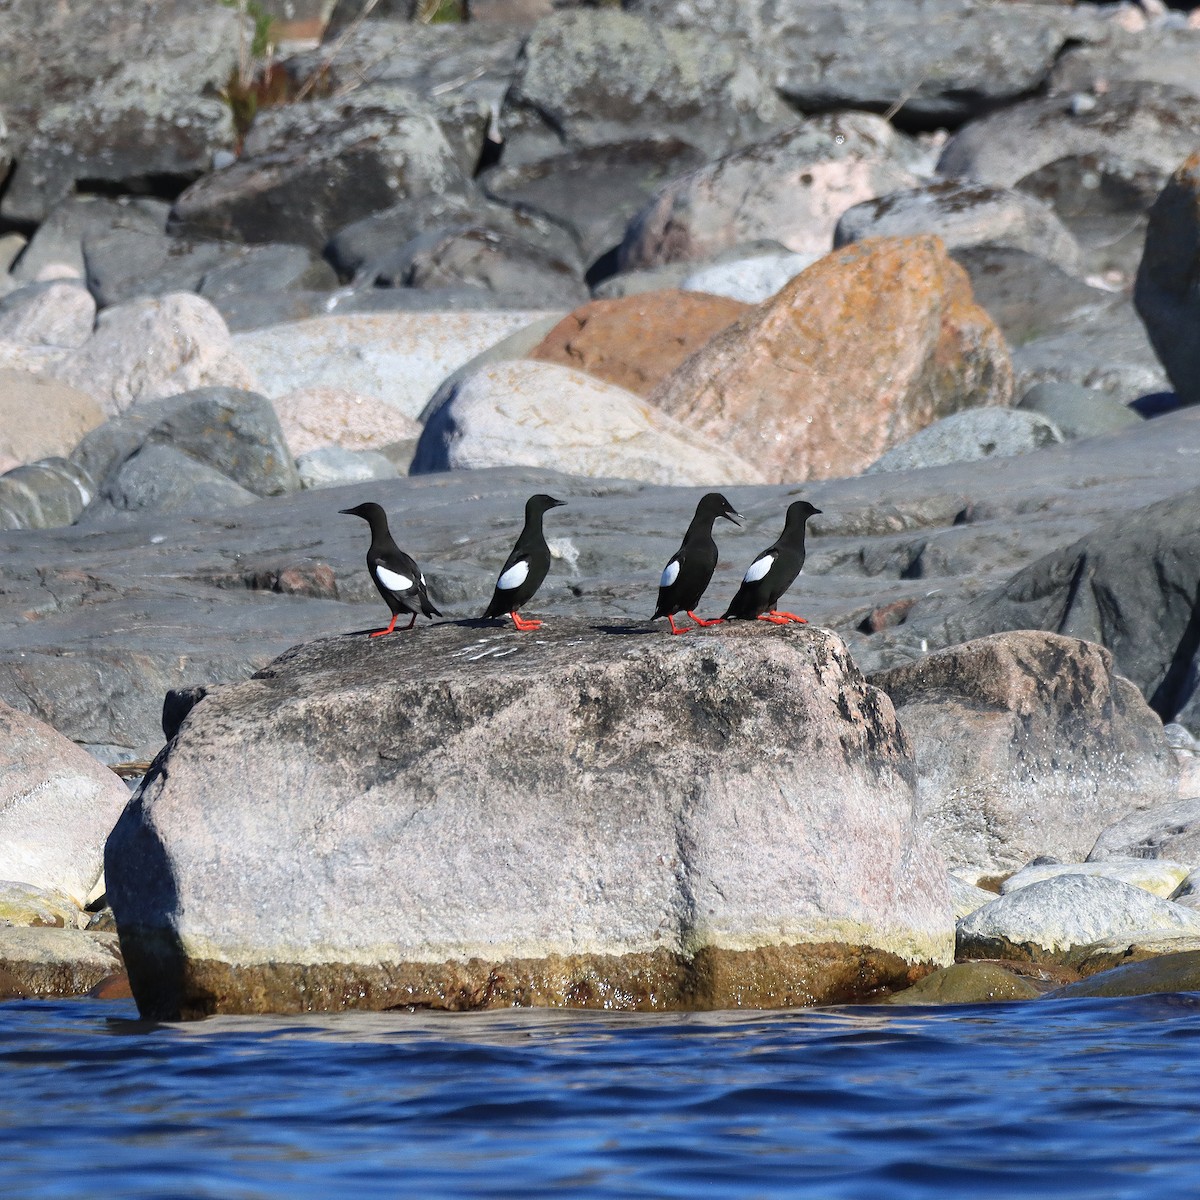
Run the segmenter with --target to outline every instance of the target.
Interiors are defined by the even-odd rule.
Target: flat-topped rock
[[[356,636],[302,644],[245,683],[210,694],[192,709],[109,838],[105,875],[135,995],[144,1014],[195,1016],[216,1012],[286,1012],[415,1004],[458,1010],[518,1004],[635,1009],[774,1007],[846,999],[907,981],[952,958],[953,919],[944,871],[914,825],[911,759],[885,696],[866,685],[837,636],[817,628],[720,627],[686,639],[562,618],[531,635],[483,622],[446,623],[379,640]]]

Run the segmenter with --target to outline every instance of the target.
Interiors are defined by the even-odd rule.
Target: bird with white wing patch
[[[705,620],[698,617],[694,611],[710,582],[718,561],[718,550],[711,531],[718,516],[737,524],[739,515],[724,496],[717,493],[708,493],[698,502],[693,519],[686,532],[681,546],[668,562],[662,573],[656,609],[651,620],[667,616],[672,635],[686,633],[690,626],[677,627],[674,618],[675,613],[684,612],[700,627],[719,624],[721,619]]]
[[[809,518],[822,512],[807,501],[795,501],[787,510],[784,528],[778,540],[756,557],[745,573],[740,587],[724,615],[724,619],[758,619],[776,624],[807,623],[806,619],[792,613],[778,611],[775,606],[800,573],[806,558],[805,540],[806,524]]]
[[[404,611],[412,615],[406,629],[412,629],[418,612],[430,617],[443,615],[429,600],[425,577],[415,561],[397,546],[390,533],[385,510],[376,503],[366,502],[353,508],[338,511],[344,514],[357,516],[367,521],[371,531],[371,542],[367,556],[368,570],[376,587],[392,612],[392,619],[387,628],[373,632],[370,637],[380,637],[392,632],[399,614]]]
[[[517,610],[530,600],[544,581],[549,569],[551,556],[543,531],[543,518],[546,510],[566,504],[546,494],[537,494],[528,499],[525,509],[525,524],[497,579],[492,599],[483,617],[492,618],[510,615],[517,630],[528,631],[541,628],[541,621],[522,618]]]

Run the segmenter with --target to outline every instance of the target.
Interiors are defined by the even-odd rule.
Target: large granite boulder
[[[210,694],[190,711],[107,842],[106,879],[134,992],[145,1016],[194,1017],[216,1012],[285,1012],[408,1005],[468,1009],[525,1004],[618,1009],[768,1007],[831,1002],[911,979],[951,960],[952,918],[944,871],[914,825],[908,750],[885,697],[865,684],[839,638],[817,628],[785,633],[754,626],[723,628],[693,639],[619,636],[563,619],[533,638],[481,624],[442,625],[410,637],[335,639],[300,646],[245,683]]]
[[[135,402],[165,398],[200,387],[219,386],[241,388],[254,386],[253,376],[234,351],[229,331],[217,310],[204,299],[187,293],[173,293],[164,296],[128,302],[102,312],[94,335],[53,370],[54,376],[94,397],[108,415],[117,415]]]
[[[950,259],[939,239],[927,236],[902,239],[870,239],[827,255],[688,359],[651,396],[659,408],[756,464],[769,479],[794,481],[855,474],[930,422],[963,408],[1011,401],[1012,369],[1002,335],[974,301],[964,272]]]
[[[1112,655],[1098,646],[1050,634],[1020,631],[967,642],[872,676],[872,682],[887,693],[914,748],[918,773],[918,812],[950,868],[965,878],[1004,876],[1040,854],[1081,861],[1104,829],[1129,813],[1174,799],[1177,768],[1156,718],[1132,683],[1113,672]]]
[[[1031,452],[1064,441],[1063,436],[1051,420],[1036,413],[993,406],[962,411],[940,419],[886,452],[868,468],[868,472],[916,470],[956,462],[974,461],[991,457],[1010,457]]]
[[[917,181],[903,161],[899,135],[880,117],[862,113],[841,113],[813,117],[757,144],[735,151],[665,185],[628,225],[617,259],[622,270],[643,269],[673,262],[705,260],[736,245],[759,239],[773,239],[792,252],[821,254],[828,250],[838,220],[848,208],[873,197],[912,186]]]
[[[685,359],[746,313],[745,304],[721,297],[666,288],[621,298],[594,300],[567,315],[527,355],[533,360],[558,363],[581,371],[645,397]]]
[[[518,361],[489,364],[462,378],[427,419],[410,468],[411,474],[515,465],[550,467],[589,477],[616,477],[672,485],[762,482],[762,476],[757,467],[685,428],[633,393],[557,363]]]
[[[22,882],[65,893],[81,908],[100,874],[104,842],[130,796],[120,779],[79,747],[41,721],[0,701],[0,879]]]
[[[0,371],[0,472],[46,457],[66,455],[85,433],[102,423],[104,415],[97,401],[83,391],[44,377],[24,372]]]
[[[1179,166],[1152,208],[1134,295],[1137,311],[1182,403],[1200,404],[1200,150]]]
[[[386,430],[393,409],[403,418],[416,418],[447,374],[546,313],[519,311],[505,312],[428,312],[331,315],[238,334],[232,340],[237,353],[257,378],[260,390],[274,400],[302,388],[347,388],[377,401],[377,421]],[[410,423],[401,419],[395,427],[407,432]]]

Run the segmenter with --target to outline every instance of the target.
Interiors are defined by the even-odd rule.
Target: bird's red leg
[[[689,627],[676,627],[673,617],[673,614],[667,614],[672,634],[676,635],[683,634],[689,631]]]
[[[717,624],[723,623],[724,618],[706,619],[701,619],[692,610],[687,610],[687,615],[700,627],[706,627],[713,626]]]
[[[521,617],[516,611],[512,611],[510,615],[517,631],[529,631],[541,628],[542,624],[541,620],[525,619]]]
[[[756,619],[778,625],[782,625],[788,623],[785,618],[772,612],[768,613],[759,614]]]
[[[385,629],[374,632],[369,635],[373,638],[376,637],[384,636],[392,632],[395,626],[398,614],[393,614],[389,626]]]
[[[792,613],[772,609],[770,615],[781,619],[780,623],[793,622],[803,624],[808,624],[807,619]]]

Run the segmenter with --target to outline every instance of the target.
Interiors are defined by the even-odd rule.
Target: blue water
[[[872,1007],[768,1014],[632,1016],[520,1011],[477,1015],[381,1014],[296,1019],[224,1018],[173,1026],[141,1024],[128,1001],[0,1004],[0,1195],[19,1197],[193,1198],[328,1197],[701,1197],[793,1196],[843,1200],[1198,1196],[1200,1187],[1200,994],[914,1010]]]

